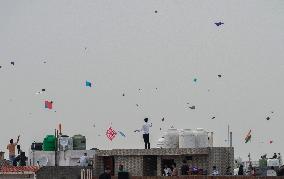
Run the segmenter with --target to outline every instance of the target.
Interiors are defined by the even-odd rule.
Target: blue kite
[[[126,137],[126,136],[123,132],[119,131],[118,132],[122,137]]]
[[[92,83],[88,81],[86,81],[86,87],[92,87]]]

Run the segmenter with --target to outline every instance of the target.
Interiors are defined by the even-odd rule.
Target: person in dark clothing
[[[231,168],[229,165],[226,170],[226,175],[232,175]]]
[[[188,175],[189,169],[189,167],[186,160],[181,161],[183,162],[183,165],[181,167],[181,175]]]
[[[111,179],[111,174],[110,176],[111,171],[108,167],[104,170],[106,171],[100,175],[99,178],[100,179]]]
[[[140,130],[136,130],[133,132],[141,132],[142,130],[143,134],[143,137],[145,145],[145,149],[150,149],[150,144],[149,137],[150,127],[152,127],[152,123],[148,123],[148,118],[145,118],[144,121],[145,122],[141,129]]]
[[[17,156],[13,162],[13,166],[17,166],[17,162],[19,166],[26,166],[26,162],[28,158],[25,156],[25,152],[21,152],[20,155]]]
[[[244,172],[243,165],[240,165],[238,173],[238,175],[244,175]]]

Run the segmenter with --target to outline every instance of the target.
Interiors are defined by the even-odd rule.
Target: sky
[[[87,137],[87,149],[95,147],[101,149],[132,148],[144,148],[141,134],[132,132],[142,126],[144,117],[148,117],[153,124],[151,129],[150,140],[153,148],[164,131],[172,126],[179,129],[190,128],[203,128],[214,133],[214,146],[227,146],[227,125],[233,133],[233,145],[235,149],[235,157],[241,156],[246,161],[249,151],[254,161],[267,152],[269,157],[275,152],[284,153],[283,117],[284,65],[284,0],[249,0],[245,1],[235,0],[143,0],[105,0],[101,1],[95,0],[51,0],[47,1],[29,0],[22,1],[2,0],[0,10],[0,101],[1,122],[0,150],[7,152],[6,147],[10,139],[21,135],[20,142],[23,149],[28,151],[33,141],[41,142],[46,135],[54,134],[54,130],[61,122],[64,134],[71,136],[79,133]],[[115,131],[122,131],[126,136],[117,135],[112,142],[105,137],[106,130],[111,126]],[[251,128],[253,140],[245,145],[244,138]],[[44,108],[44,100],[54,101],[52,110]],[[85,86],[85,80],[92,82],[91,88]],[[43,88],[47,90],[43,94],[35,94]],[[215,22],[224,22],[222,26],[215,26]],[[10,65],[12,60],[16,65]],[[195,109],[188,108],[195,105]]]

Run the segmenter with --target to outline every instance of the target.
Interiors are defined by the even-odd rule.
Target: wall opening
[[[157,176],[157,156],[143,156],[143,176]]]
[[[108,157],[103,157],[104,170],[106,168],[110,168],[111,172],[112,177],[113,176],[115,172],[114,169],[115,171],[114,164],[114,157],[112,156],[106,156]]]

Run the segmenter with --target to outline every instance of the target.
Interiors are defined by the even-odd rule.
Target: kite
[[[92,85],[92,83],[88,81],[86,81],[86,87],[91,87]]]
[[[267,117],[266,120],[270,120],[270,117]]]
[[[195,109],[195,106],[190,106],[192,107],[188,107],[191,109]]]
[[[194,78],[193,81],[196,82],[197,82],[197,78]]]
[[[113,130],[110,126],[109,128],[106,132],[106,134],[107,138],[111,141],[115,138],[117,134],[115,130]]]
[[[122,95],[123,96],[125,96],[124,92]]]
[[[159,11],[155,10],[155,14],[156,13]]]
[[[215,116],[214,116],[210,119],[215,119]]]
[[[45,89],[40,90],[42,91],[36,92],[37,95],[42,93],[46,91]]]
[[[215,23],[216,26],[219,26],[225,23],[219,22]]]
[[[271,144],[274,142],[271,140],[268,142]]]
[[[219,74],[218,77],[221,78],[223,76]]]
[[[14,63],[12,60],[11,65],[15,65],[15,61]]]
[[[53,101],[48,102],[50,101],[45,101],[45,108],[52,109],[52,107]]]
[[[123,132],[119,131],[118,132],[122,137],[126,137],[126,136]]]
[[[251,141],[251,136],[252,138],[251,133],[251,129],[246,136],[245,139],[245,143],[249,143],[247,142]]]
[[[162,118],[162,122],[166,119]]]

